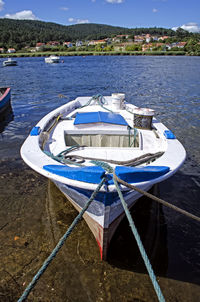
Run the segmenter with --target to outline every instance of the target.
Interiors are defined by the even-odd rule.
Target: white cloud
[[[189,32],[196,33],[200,33],[200,27],[197,23],[192,22],[185,24],[179,27]],[[178,29],[178,27],[174,27],[171,29],[176,30]]]
[[[85,23],[89,23],[89,20],[87,19],[82,19],[74,18],[70,18],[67,20],[71,23],[81,24]]]
[[[124,2],[126,0],[106,0],[106,2],[114,4],[117,3],[119,4]]]
[[[4,4],[3,0],[0,0],[0,11],[3,10],[3,7],[5,3]]]
[[[16,19],[24,20],[23,19],[33,20],[37,20],[36,16],[35,16],[31,10],[23,10],[25,11],[21,11],[14,14],[7,14],[3,17],[5,18]]]
[[[67,7],[60,7],[61,10],[68,11],[70,9]]]
[[[153,8],[152,12],[155,13],[159,12],[158,11],[158,9],[154,8]]]

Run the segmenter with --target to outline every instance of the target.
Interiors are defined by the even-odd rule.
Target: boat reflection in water
[[[8,124],[12,121],[14,120],[14,115],[11,104],[9,104],[7,108],[0,114],[0,133],[4,133],[3,132]]]
[[[130,211],[134,222],[142,241],[150,262],[158,276],[165,276],[168,268],[168,259],[167,236],[167,229],[162,205],[154,201],[147,197],[144,196],[139,199],[135,205]],[[109,263],[122,269],[132,270],[141,273],[146,273],[146,268],[138,247],[126,217],[125,216],[117,229],[111,241],[108,253],[108,261]],[[159,184],[156,184],[149,192],[159,197],[158,189],[159,191]]]
[[[141,197],[135,205],[130,211],[146,251],[157,274],[161,276],[165,276],[167,271],[168,265],[167,231],[162,207],[163,206],[146,197]],[[146,269],[135,240],[126,217],[124,217],[117,229],[109,245],[107,261],[111,265],[120,269],[142,273],[146,274]],[[55,245],[60,238],[70,225],[78,213],[71,204],[55,185],[54,183],[49,180],[48,184],[47,205],[51,227],[52,237]],[[77,243],[80,244],[81,256],[83,260],[99,261],[99,253],[97,248],[86,223],[82,220],[77,227],[73,235],[73,240],[69,239],[63,247],[63,254],[69,257],[68,253],[75,249],[76,249]],[[156,185],[149,191],[152,193],[157,195],[158,185]]]

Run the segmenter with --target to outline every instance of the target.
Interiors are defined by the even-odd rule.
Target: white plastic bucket
[[[121,93],[112,93],[112,108],[116,110],[124,109],[123,108],[124,106],[125,94]]]

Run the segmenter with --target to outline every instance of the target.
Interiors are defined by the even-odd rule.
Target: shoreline
[[[199,202],[200,170],[200,144],[199,106],[200,88],[198,80],[200,76],[200,62],[196,57],[178,56],[148,56],[144,57],[114,56],[99,58],[85,55],[81,56],[61,57],[64,62],[56,66],[45,65],[44,58],[49,53],[45,51],[45,56],[17,58],[18,67],[5,68],[1,67],[2,85],[11,86],[13,93],[11,101],[12,115],[8,114],[1,129],[0,168],[0,178],[1,182],[0,199],[1,209],[0,214],[1,244],[0,255],[3,264],[0,269],[1,284],[0,285],[0,302],[10,302],[17,301],[29,283],[73,221],[77,212],[54,184],[27,166],[20,156],[20,148],[27,135],[41,118],[56,107],[81,94],[90,95],[100,92],[123,91],[132,102],[139,106],[146,106],[154,109],[159,119],[163,120],[185,147],[188,153],[186,162],[172,178],[160,184],[160,197],[193,213],[200,211]],[[98,244],[84,220],[81,220],[38,282],[26,301],[58,302],[103,301],[116,302],[141,301],[155,302],[157,299],[142,259],[126,218],[117,229],[110,245],[109,262],[100,261]],[[200,261],[200,248],[196,223],[175,212],[149,200],[139,199],[131,213],[161,288],[166,301],[197,301],[200,294],[200,274],[198,268]],[[68,99],[59,99],[59,94],[65,95]],[[0,58],[1,65],[5,59]]]
[[[197,56],[199,55],[189,54],[184,51],[153,51],[149,52],[131,51],[117,51],[103,52],[83,51],[71,51],[65,52],[55,51],[53,52],[45,52],[25,53],[15,53],[7,54],[9,53],[4,54],[0,54],[0,58],[13,57],[46,57],[51,55],[66,56]]]

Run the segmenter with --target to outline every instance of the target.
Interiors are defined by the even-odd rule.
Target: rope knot
[[[105,171],[109,173],[113,173],[113,168],[108,164],[104,162],[96,160],[91,160],[93,161],[89,161],[92,163],[97,166],[98,166],[102,167]]]

